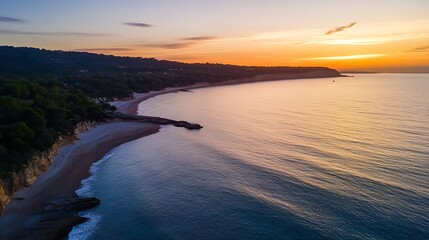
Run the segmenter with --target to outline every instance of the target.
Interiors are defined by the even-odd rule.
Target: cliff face
[[[35,181],[37,177],[44,173],[51,164],[54,158],[57,154],[60,149],[66,145],[70,144],[77,140],[79,134],[88,130],[96,124],[89,122],[85,122],[77,125],[75,129],[73,134],[69,136],[62,136],[58,138],[51,148],[34,156],[32,160],[21,171],[12,173],[11,178],[4,181],[0,180],[0,216],[6,206],[11,200],[15,192],[23,188],[28,187]]]

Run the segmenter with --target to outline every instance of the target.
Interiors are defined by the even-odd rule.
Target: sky
[[[83,51],[124,56],[152,57],[183,62],[205,62],[244,65],[273,66],[325,66],[343,70],[366,70],[388,68],[412,69],[429,66],[429,0],[301,0],[297,1],[279,0],[109,0],[18,0],[0,0],[0,45],[25,46],[56,50]]]

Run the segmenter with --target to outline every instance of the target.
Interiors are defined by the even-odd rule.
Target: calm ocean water
[[[93,167],[94,176],[85,181],[78,193],[84,196],[95,196],[101,199],[101,206],[84,213],[91,218],[89,222],[75,228],[70,235],[71,239],[429,239],[429,74],[374,74],[357,76],[353,78],[321,79],[278,81],[201,89],[159,96],[149,100],[140,106],[140,111],[144,114],[198,122],[205,127],[199,132],[172,127],[163,127],[160,133],[119,146]]]

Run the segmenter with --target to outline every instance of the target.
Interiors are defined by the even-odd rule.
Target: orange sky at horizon
[[[313,29],[302,31],[279,32],[265,33],[251,36],[228,38],[215,38],[200,40],[186,47],[150,46],[144,46],[132,50],[114,51],[91,49],[82,49],[90,52],[111,54],[121,56],[152,57],[189,63],[204,62],[254,66],[324,66],[339,69],[366,69],[386,67],[404,67],[429,66],[429,19],[409,22],[397,22],[383,23],[378,26],[366,26],[358,24],[352,28],[330,35],[325,35],[326,29]],[[166,45],[178,43],[165,43]],[[379,34],[371,34],[375,31]]]
[[[429,1],[419,0],[382,0],[375,2],[367,0],[340,2],[329,0],[323,2],[312,0],[303,0],[299,2],[288,2],[277,0],[269,0],[265,3],[252,0],[247,1],[237,0],[226,1],[186,0],[145,1],[125,0],[120,2],[111,0],[99,1],[52,2],[47,0],[40,0],[37,5],[29,1],[20,2],[9,0],[0,2],[0,45],[26,46],[57,50],[81,51],[122,56],[149,57],[190,63],[201,62],[259,66],[324,66],[342,70],[388,68],[429,67],[429,11]]]

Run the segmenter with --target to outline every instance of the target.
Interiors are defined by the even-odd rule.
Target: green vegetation
[[[168,87],[183,86],[203,82],[215,83],[233,79],[246,78],[261,74],[305,73],[320,70],[332,73],[332,77],[341,75],[334,69],[318,67],[271,67],[239,66],[219,64],[187,64],[178,62],[157,60],[152,58],[120,57],[79,52],[50,51],[31,48],[0,47],[0,73],[26,77],[33,80],[44,79],[56,79],[81,90],[90,97],[97,99],[106,100],[131,96],[132,92],[145,92],[153,90],[158,90]]]
[[[61,134],[69,134],[76,124],[82,121],[104,119],[104,111],[113,109],[105,101],[132,96],[132,92],[144,92],[171,87],[190,85],[201,82],[208,82],[215,83],[233,79],[252,77],[261,74],[283,74],[306,73],[316,71],[323,71],[334,77],[341,75],[336,71],[328,68],[292,67],[251,67],[216,64],[190,64],[168,61],[162,61],[151,58],[142,58],[120,57],[77,52],[51,51],[29,48],[19,48],[4,46],[0,47],[0,178],[6,178],[13,171],[18,171],[36,152],[48,149]]]
[[[0,179],[6,176],[13,170],[17,170],[30,159],[33,154],[39,151],[43,151],[51,146],[60,134],[69,134],[77,122],[88,120],[99,120],[103,119],[103,105],[95,103],[83,94],[81,90],[72,88],[68,89],[64,87],[64,83],[53,81],[47,81],[39,82],[27,80],[21,78],[17,79],[0,77]]]

